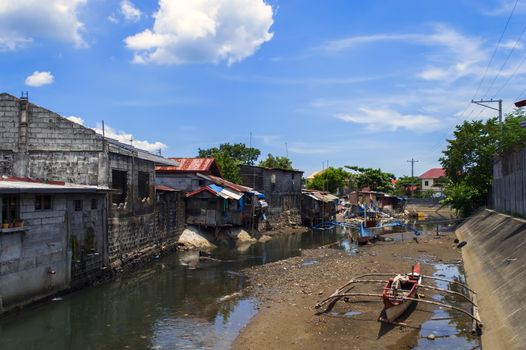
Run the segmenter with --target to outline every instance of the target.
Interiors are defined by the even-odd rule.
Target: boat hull
[[[394,322],[396,320],[410,307],[413,302],[414,301],[406,300],[402,302],[402,303],[385,308],[385,316],[386,320],[390,322]]]

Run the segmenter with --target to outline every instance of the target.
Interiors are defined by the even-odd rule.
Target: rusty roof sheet
[[[179,192],[179,190],[173,188],[165,185],[156,185],[156,189],[157,191],[174,192]]]
[[[205,172],[210,171],[215,162],[215,158],[168,158],[179,163],[179,166],[160,166],[156,167],[156,171],[163,172]]]

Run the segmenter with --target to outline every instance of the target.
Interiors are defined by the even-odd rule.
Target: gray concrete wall
[[[461,240],[465,240],[467,244],[462,250],[469,285],[478,293],[478,299],[481,309],[481,317],[484,324],[483,337],[483,348],[494,349],[526,349],[526,308],[523,297],[526,293],[526,257],[524,253],[526,246],[526,221],[490,210],[480,210],[462,224],[457,230],[457,235]]]
[[[491,207],[497,211],[517,216],[526,217],[526,147],[513,151],[507,153],[494,159],[493,176],[493,181],[491,195]]]
[[[276,169],[270,169],[254,166],[249,166],[243,165],[239,167],[243,185],[251,187],[264,194],[269,205],[267,212],[268,220],[272,228],[277,228],[280,226],[297,225],[301,224],[301,186],[302,172],[296,171],[288,171]]]
[[[185,192],[190,192],[195,190],[201,187],[209,184],[209,182],[199,177],[195,174],[191,173],[161,173],[157,172],[156,175],[156,183],[159,185],[163,185]]]
[[[28,301],[49,295],[63,289],[68,285],[69,279],[67,256],[66,228],[65,223],[66,203],[65,198],[56,198],[53,210],[45,211],[35,211],[34,204],[34,197],[30,195],[22,195],[20,199],[20,219],[25,220],[25,228],[30,230],[21,229],[17,232],[0,233],[0,294],[2,298],[4,308],[8,308]],[[54,270],[57,274],[49,274],[50,270]]]

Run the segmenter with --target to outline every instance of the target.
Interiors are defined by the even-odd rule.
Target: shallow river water
[[[0,320],[0,350],[21,349],[213,349],[228,349],[240,331],[257,312],[257,302],[251,297],[240,293],[247,282],[239,271],[244,268],[276,261],[299,255],[302,249],[314,248],[334,243],[333,247],[343,249],[348,255],[354,255],[358,248],[348,240],[346,232],[341,230],[331,230],[289,235],[276,236],[270,241],[239,249],[235,247],[221,248],[205,259],[199,258],[198,252],[180,252],[160,259],[140,269],[98,286],[87,288],[29,308]],[[448,313],[437,310],[433,318],[450,320],[430,321],[423,325],[418,348],[442,348],[471,349],[478,343],[460,329],[467,325],[458,323]],[[440,273],[449,275],[452,270],[449,266],[437,266]],[[426,331],[437,335],[437,341],[431,342],[426,339]],[[462,273],[457,269],[449,277],[462,278]],[[431,232],[433,227],[419,226]]]
[[[243,250],[235,249],[221,249],[215,252],[210,259],[200,260],[197,252],[180,252],[160,259],[154,263],[135,272],[126,274],[110,282],[69,294],[50,302],[26,309],[21,312],[0,320],[0,349],[127,349],[227,349],[240,330],[257,312],[255,300],[250,297],[233,294],[242,290],[246,281],[238,271],[246,267],[263,264],[299,255],[301,249],[313,248],[337,241],[342,236],[333,231],[314,232],[310,231],[302,234],[276,236],[271,241],[255,244]],[[346,240],[339,244],[350,252],[353,246]]]

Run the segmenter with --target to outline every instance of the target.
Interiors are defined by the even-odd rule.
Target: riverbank
[[[408,272],[415,261],[421,261],[423,273],[430,275],[434,273],[434,264],[441,263],[458,264],[462,253],[453,245],[454,233],[447,233],[437,237],[430,235],[419,238],[418,243],[406,234],[409,239],[404,241],[380,243],[359,248],[353,256],[336,249],[319,249],[303,250],[300,256],[277,262],[244,270],[251,282],[246,292],[256,296],[259,301],[259,312],[241,332],[233,345],[234,349],[366,349],[380,348],[393,349],[415,347],[419,340],[419,330],[411,327],[389,327],[376,321],[383,306],[380,299],[367,302],[347,304],[340,303],[331,315],[315,315],[314,304],[333,293],[337,288],[354,276],[366,273],[391,271]],[[405,321],[412,326],[418,326],[431,317],[433,307],[420,303]],[[371,287],[378,294],[382,286]],[[356,313],[349,315],[349,309]]]

